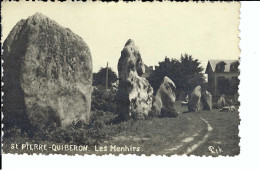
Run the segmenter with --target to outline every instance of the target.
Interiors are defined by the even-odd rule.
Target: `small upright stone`
[[[221,96],[217,102],[217,106],[220,110],[221,109],[226,106],[226,102],[224,96]]]
[[[128,40],[124,48],[121,53],[121,56],[118,63],[119,85],[117,93],[115,98],[117,103],[117,111],[121,120],[126,120],[130,118],[137,118],[141,119],[147,116],[150,111],[151,111],[153,94],[153,89],[147,80],[141,76],[145,71],[145,67],[140,55],[139,50],[136,46],[133,40]]]
[[[196,112],[200,110],[201,94],[201,86],[197,86],[193,91],[190,96],[190,98],[188,102],[188,111],[191,112]]]
[[[212,96],[206,89],[203,93],[202,91],[202,97],[201,98],[203,105],[203,110],[212,110]]]

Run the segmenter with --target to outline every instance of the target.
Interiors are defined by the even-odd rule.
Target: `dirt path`
[[[183,139],[176,145],[168,149],[166,149],[164,150],[164,154],[179,154],[188,155],[198,148],[198,147],[206,142],[209,137],[210,133],[213,129],[211,126],[205,119],[201,118],[199,118],[203,121],[200,123],[205,123],[206,127],[205,125],[204,129],[196,131],[194,134]],[[206,130],[206,134],[205,132]]]
[[[217,156],[222,155],[224,156],[231,155],[231,156],[239,154],[240,151],[239,144],[240,139],[238,134],[239,132],[238,126],[240,121],[239,119],[238,112],[221,112],[213,111],[213,113],[209,114],[205,112],[201,113],[201,117],[203,117],[212,127],[213,128],[209,135],[208,139],[201,145],[197,147],[197,149],[190,153],[195,155],[199,155],[203,154],[209,156]]]
[[[153,154],[163,155],[182,154],[189,154],[205,141],[208,137],[209,133],[212,129],[212,128],[207,121],[198,117],[193,118],[188,115],[181,115],[177,118],[156,118],[152,120],[145,122],[140,123],[138,122],[129,129],[127,129],[116,136],[108,143],[120,146],[130,145],[133,146],[140,146],[143,152],[148,155]]]
[[[182,155],[204,155],[208,156],[229,155],[233,155],[239,153],[239,144],[238,146],[239,139],[236,131],[239,121],[237,113],[222,113],[215,110],[210,112],[206,111],[198,113],[181,114],[178,118],[156,118],[142,123],[138,122],[133,125],[130,129],[127,129],[116,136],[108,143],[110,143],[122,146],[128,145],[135,146],[140,146],[142,149],[142,153],[148,155],[152,154],[161,155],[171,155],[175,154]]]

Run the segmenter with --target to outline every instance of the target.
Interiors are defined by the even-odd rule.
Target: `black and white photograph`
[[[126,3],[122,2],[114,3],[90,2],[91,3],[13,2],[4,1],[2,5],[2,65],[3,69],[2,86],[2,148],[3,154],[31,154],[93,155],[131,155],[160,156],[185,155],[218,157],[223,156],[233,157],[240,155],[240,144],[239,127],[240,121],[239,80],[240,72],[239,25],[240,2],[172,3],[168,2],[160,3]]]

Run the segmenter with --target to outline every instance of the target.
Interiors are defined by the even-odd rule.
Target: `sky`
[[[117,64],[124,46],[128,39],[133,39],[139,48],[144,64],[151,66],[156,65],[166,57],[180,59],[181,54],[187,53],[200,61],[205,69],[208,60],[213,59],[238,59],[240,54],[239,45],[239,16],[240,2],[223,3],[217,2],[212,3],[210,2],[201,3],[191,2],[181,3],[161,2],[149,2],[145,3],[139,2],[126,3],[124,2],[114,3],[90,2],[86,3],[78,2],[77,3],[69,2],[2,2],[2,40],[5,40],[11,30],[17,22],[39,12],[54,20],[62,26],[70,29],[76,34],[83,38],[88,45],[92,54],[93,70],[95,73],[102,67],[106,67],[106,62],[117,74]]]

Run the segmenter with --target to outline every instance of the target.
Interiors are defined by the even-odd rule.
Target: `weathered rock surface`
[[[217,106],[220,110],[221,109],[226,105],[226,103],[225,99],[222,95],[217,102]]]
[[[5,126],[23,126],[29,124],[39,128],[54,125],[65,127],[73,122],[83,121],[84,122],[88,121],[90,115],[91,101],[92,77],[92,62],[90,50],[82,38],[76,35],[70,30],[59,25],[54,21],[41,14],[38,13],[28,18],[17,23],[8,36],[3,45],[4,71],[4,106],[4,116]]]
[[[153,93],[153,89],[147,80],[141,76],[145,71],[144,65],[142,61],[140,53],[133,40],[128,40],[124,48],[121,53],[121,56],[118,63],[119,85],[117,93],[115,98],[117,103],[117,111],[121,119],[125,120],[131,118],[129,117],[136,118],[142,118],[146,117],[151,110],[152,104]]]
[[[176,87],[174,83],[171,79],[166,76],[165,76],[162,83],[159,88],[154,99],[151,115],[154,116],[170,116],[171,113],[174,114],[175,110],[174,108],[174,104],[176,99],[176,96],[174,92],[176,89]],[[167,111],[169,111],[169,113],[163,114]],[[171,115],[171,116],[175,116],[176,115]],[[164,111],[161,110],[163,109]]]
[[[194,112],[194,111],[196,112],[200,110],[201,94],[201,86],[197,86],[193,91],[190,96],[190,98],[188,104],[188,111],[190,112]]]
[[[203,92],[202,93],[202,97],[201,98],[203,105],[203,110],[212,110],[212,95],[209,93],[211,92],[205,91]]]

